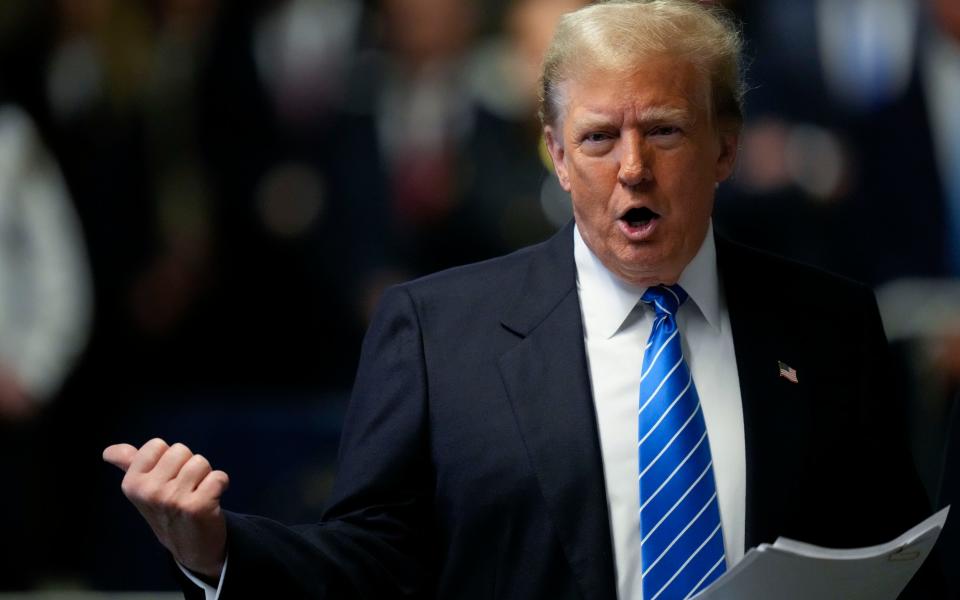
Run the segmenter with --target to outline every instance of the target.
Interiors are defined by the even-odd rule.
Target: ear
[[[563,189],[568,192],[570,191],[570,185],[567,167],[564,161],[565,153],[562,141],[562,131],[557,130],[552,126],[546,125],[543,133],[546,146],[551,158],[560,184]]]
[[[738,150],[739,136],[739,129],[734,127],[722,128],[719,132],[719,153],[716,164],[715,173],[715,180],[718,184],[730,177],[734,170]]]

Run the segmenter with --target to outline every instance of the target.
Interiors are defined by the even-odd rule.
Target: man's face
[[[608,269],[626,282],[647,286],[660,283],[675,283],[704,240],[712,210],[715,185],[730,176],[736,153],[737,133],[721,133],[708,111],[708,84],[689,62],[669,57],[657,57],[644,61],[635,72],[624,75],[599,72],[563,83],[565,110],[558,125],[545,127],[545,137],[562,187],[572,194],[574,216],[583,239]]]

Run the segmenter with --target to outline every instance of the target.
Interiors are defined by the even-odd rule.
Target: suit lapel
[[[809,404],[804,401],[804,384],[792,384],[779,375],[778,361],[783,361],[803,372],[803,357],[798,355],[794,344],[795,332],[785,332],[783,323],[803,316],[791,312],[790,307],[778,306],[772,290],[759,288],[760,283],[772,280],[760,269],[752,251],[717,237],[718,265],[731,323],[743,407],[746,460],[746,517],[745,542],[747,549],[763,542],[772,542],[778,533],[772,524],[779,523],[796,507],[796,500],[802,492],[799,474],[803,472],[804,452],[811,440],[798,439],[802,432],[811,431]]]
[[[572,225],[568,225],[537,251],[532,258],[525,282],[511,310],[504,315],[503,325],[521,338],[517,345],[502,356],[499,364],[501,375],[556,532],[585,598],[616,598],[615,578],[606,494],[595,413],[588,376],[573,254]]]

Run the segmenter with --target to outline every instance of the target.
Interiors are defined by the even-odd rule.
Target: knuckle
[[[213,493],[218,495],[223,493],[229,486],[229,477],[225,472],[217,470],[219,471],[213,471],[207,476],[210,486],[213,491]]]
[[[179,442],[175,442],[170,448],[170,449],[179,453],[189,453],[190,451],[188,447],[184,444]]]
[[[139,487],[136,482],[133,478],[128,476],[123,479],[121,483],[121,489],[124,495],[129,498],[138,495]]]
[[[141,446],[140,450],[151,448],[160,448],[165,449],[169,447],[167,443],[162,438],[156,437],[151,439],[142,446]]]
[[[190,459],[198,469],[205,471],[211,470],[211,466],[207,458],[200,454],[196,454]]]

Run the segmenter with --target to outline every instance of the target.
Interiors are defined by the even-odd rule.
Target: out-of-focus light
[[[345,0],[331,0],[319,2],[310,0],[292,0],[281,5],[258,24],[255,34],[254,54],[259,75],[273,95],[279,115],[285,120],[296,123],[311,119],[329,109],[330,105],[338,101],[342,86],[343,73],[360,19],[360,7],[358,3]]]
[[[258,188],[257,197],[257,204],[264,227],[274,235],[284,238],[296,238],[303,235],[318,222],[324,211],[326,188],[322,176],[313,168],[308,165],[297,163],[285,163],[275,167],[264,176]]]
[[[46,91],[52,112],[59,120],[68,120],[90,108],[97,103],[104,93],[104,70],[93,43],[85,39],[79,38],[61,44],[55,52],[48,66],[46,81]]]
[[[872,109],[894,100],[902,95],[908,86],[914,62],[914,50],[919,21],[918,17],[919,3],[912,0],[819,0],[816,5],[816,11],[819,48],[828,86],[836,97],[857,108]]]
[[[797,125],[790,130],[784,151],[786,169],[796,184],[813,198],[823,201],[833,200],[839,196],[846,171],[844,153],[841,143],[833,133],[825,129],[811,125]]]
[[[785,149],[789,133],[789,126],[781,120],[772,118],[765,118],[754,123],[748,124],[743,131],[738,169],[735,183],[751,193],[769,193],[785,187],[791,183],[785,162]]]

